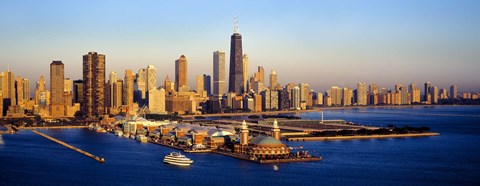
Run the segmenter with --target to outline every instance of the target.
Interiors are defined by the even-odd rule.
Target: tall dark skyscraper
[[[51,96],[50,115],[54,117],[63,116],[64,116],[64,110],[65,112],[64,105],[64,64],[60,61],[53,61],[50,65],[50,82]]]
[[[234,32],[231,38],[230,61],[229,84],[229,92],[233,92],[237,94],[240,94],[244,92],[244,77],[243,70],[244,66],[243,64],[242,41],[242,37],[238,30],[238,22],[237,18],[235,18],[234,23]]]
[[[83,56],[83,76],[84,90],[82,106],[82,111],[85,116],[90,117],[100,116],[105,114],[105,94],[104,96],[105,88],[105,55],[94,52],[90,52]]]

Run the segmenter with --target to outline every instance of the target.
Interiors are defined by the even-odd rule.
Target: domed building
[[[280,132],[277,121],[275,119],[273,126],[272,132],[272,136],[258,136],[248,141],[248,128],[245,121],[242,123],[240,143],[234,145],[234,150],[236,153],[247,154],[254,157],[259,158],[272,157],[277,156],[290,155],[290,150],[285,144],[280,141]]]

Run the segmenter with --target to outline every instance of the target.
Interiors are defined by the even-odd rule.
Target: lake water
[[[120,138],[108,133],[97,133],[86,129],[44,130],[42,132],[91,153],[105,158],[106,162],[102,164],[35,134],[30,131],[21,131],[15,135],[3,135],[0,139],[0,185],[189,185],[193,184],[204,185],[480,185],[480,106],[418,106],[411,108],[370,108],[324,111],[325,119],[342,119],[368,125],[385,126],[391,124],[399,126],[427,126],[442,135],[434,137],[337,141],[298,142],[288,142],[293,146],[303,145],[308,151],[319,153],[324,157],[324,161],[278,164],[278,171],[273,170],[273,165],[253,163],[215,154],[185,154],[195,161],[190,167],[184,168],[163,164],[163,157],[174,149],[152,144],[144,144],[125,138]],[[321,117],[321,113],[305,113],[300,115],[303,118],[317,119]]]

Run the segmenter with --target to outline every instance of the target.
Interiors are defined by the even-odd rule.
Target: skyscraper
[[[211,96],[211,76],[206,74],[203,74],[203,79],[204,83],[203,81],[204,88],[203,88],[207,93],[208,96]]]
[[[197,75],[196,78],[196,89],[197,93],[201,95],[204,90],[204,76],[200,75]]]
[[[427,81],[424,85],[424,101],[428,101],[428,96],[430,95],[430,91],[431,83]]]
[[[357,92],[356,90],[357,104],[360,105],[367,105],[367,87],[365,83],[357,83]]]
[[[23,84],[23,80],[21,76],[17,76],[16,85],[15,83],[16,89],[16,93],[18,105],[23,105],[24,97]]]
[[[148,65],[147,69],[146,70],[146,80],[147,78],[146,85],[147,91],[154,89],[157,89],[156,84],[156,69],[154,65]]]
[[[112,98],[111,106],[114,108],[120,108],[123,104],[122,105],[123,99],[123,80],[119,79],[117,79],[112,85],[112,95],[111,93],[113,100]]]
[[[83,99],[83,89],[84,83],[83,85],[83,80],[77,80],[73,81],[73,102],[76,103],[82,103]]]
[[[298,86],[294,86],[291,90],[291,101],[292,109],[296,109],[299,110],[300,108],[300,88]]]
[[[244,87],[243,86],[244,82],[243,77],[244,79],[244,73],[242,46],[242,37],[238,30],[238,23],[237,18],[235,18],[234,31],[234,32],[231,37],[230,60],[229,84],[229,92],[234,92],[232,93],[240,94],[244,92]]]
[[[249,63],[248,56],[249,55],[245,54],[243,56],[243,81],[244,93],[248,93],[248,92],[247,88],[248,89],[247,85],[248,79],[249,74],[248,73]]]
[[[225,82],[226,84],[225,75],[225,52],[221,51],[214,51],[213,54],[213,95],[217,96],[226,94],[226,89]]]
[[[88,117],[100,116],[106,113],[105,106],[105,91],[105,55],[94,52],[90,52],[83,56],[83,72],[84,92],[82,110],[83,114]]]
[[[175,60],[175,79],[176,91],[179,92],[184,92],[188,91],[188,82],[187,74],[188,76],[187,64],[187,60],[185,56],[183,55],[181,55],[179,59]]]
[[[4,92],[3,98],[8,98],[10,101],[10,106],[16,105],[17,101],[16,100],[15,81],[14,75],[12,71],[8,70],[9,71],[5,72],[5,77],[4,75],[5,80],[4,82],[6,86],[5,88],[6,88]],[[8,109],[7,107],[6,109]]]
[[[457,93],[458,95],[457,91],[458,89],[456,84],[454,84],[450,86],[450,98],[452,99],[456,99],[457,97]]]
[[[50,115],[53,117],[65,116],[64,93],[64,64],[60,61],[53,61],[50,65],[50,88],[51,96]]]
[[[134,94],[133,96],[134,90],[134,76],[132,70],[126,70],[125,72],[123,94],[123,105],[127,105],[129,109],[133,107]]]
[[[25,100],[30,100],[31,97],[30,92],[31,94],[30,87],[30,80],[28,79],[23,79],[23,90],[24,94],[23,96]]]
[[[277,75],[275,71],[276,70],[272,70],[270,76],[270,90],[276,90],[276,88],[278,84]]]

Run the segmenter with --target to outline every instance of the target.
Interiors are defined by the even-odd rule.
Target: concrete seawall
[[[434,136],[438,136],[441,134],[437,133],[419,133],[417,134],[401,134],[381,135],[376,135],[356,136],[344,136],[324,137],[297,137],[287,138],[287,141],[317,141],[336,140],[344,140],[365,139],[374,139],[391,138],[395,138],[416,137],[423,137]]]
[[[17,127],[18,130],[28,130],[43,129],[41,130],[46,129],[75,129],[88,128],[88,126],[80,125],[82,126],[45,126],[29,127]]]
[[[75,147],[68,144],[59,140],[49,136],[43,133],[39,132],[35,130],[32,130],[32,132],[33,132],[48,139],[66,147],[73,150],[77,152],[93,159],[99,162],[100,163],[104,163],[105,161],[105,159],[101,157],[96,156],[88,152],[87,152]]]

